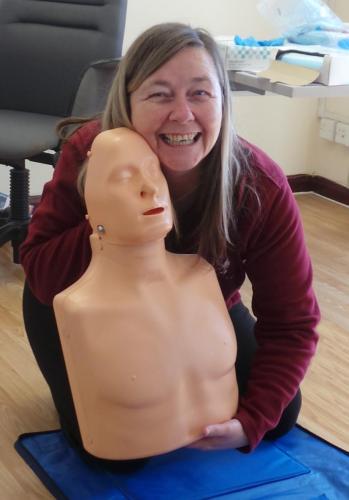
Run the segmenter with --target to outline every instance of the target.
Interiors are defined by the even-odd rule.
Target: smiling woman
[[[91,260],[89,237],[92,230],[90,222],[85,218],[86,206],[76,187],[79,171],[83,180],[89,150],[98,132],[124,127],[139,133],[159,159],[178,218],[179,236],[171,230],[164,241],[170,254],[198,254],[214,266],[237,337],[236,371],[239,394],[237,409],[224,421],[214,419],[202,429],[202,436],[193,445],[203,449],[231,447],[251,451],[264,439],[274,439],[286,433],[296,422],[301,402],[299,387],[314,353],[317,341],[316,325],[319,319],[319,311],[312,287],[312,267],[306,247],[298,208],[283,171],[262,151],[237,136],[233,128],[229,83],[218,48],[213,38],[204,30],[177,23],[166,23],[149,28],[135,40],[121,61],[102,118],[89,121],[66,140],[51,182],[46,185],[41,201],[32,218],[27,239],[20,250],[29,285],[37,299],[50,307],[54,296],[75,282],[84,274]],[[35,349],[38,361],[51,388],[65,431],[81,446],[79,430],[74,424],[75,413],[69,402],[69,387],[62,387],[56,376],[64,364],[57,351],[56,360],[43,364],[48,352],[52,354],[52,341]],[[239,290],[247,274],[252,284],[254,319],[242,303]],[[134,170],[125,169],[121,182],[123,190],[133,176]],[[150,211],[149,219],[165,216],[151,212],[158,206],[149,205],[142,208],[142,215]],[[178,328],[178,336],[184,333],[180,314],[172,318]],[[96,170],[98,176],[103,176],[108,161],[100,161]],[[29,331],[32,346],[38,346],[37,331]],[[111,180],[103,194],[105,201],[115,186]],[[193,309],[193,316],[200,318],[206,307]],[[56,339],[58,334],[52,323],[47,327]],[[138,307],[135,303],[129,312],[130,319]],[[141,299],[152,306],[150,294]],[[211,393],[206,402],[208,406],[215,399]],[[191,305],[199,290],[186,301]],[[200,329],[190,329],[194,339]],[[131,271],[133,266],[124,266],[125,271]],[[97,219],[92,225],[101,224]]]

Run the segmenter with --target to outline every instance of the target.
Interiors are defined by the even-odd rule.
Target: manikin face
[[[102,237],[107,241],[123,245],[131,245],[143,243],[165,237],[172,227],[172,217],[170,199],[166,180],[160,168],[158,159],[143,138],[136,133],[125,128],[120,128],[100,133],[93,142],[89,159],[85,188],[85,196],[90,222],[95,233],[98,225],[103,225],[105,232]]]
[[[131,94],[131,120],[135,130],[144,137],[158,157],[165,173],[169,172],[173,175],[180,175],[196,167],[200,162],[212,149],[218,137],[220,131],[222,118],[222,93],[214,63],[206,50],[201,48],[184,48],[145,80],[138,89]]]

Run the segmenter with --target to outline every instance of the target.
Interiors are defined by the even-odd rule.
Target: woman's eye
[[[169,93],[160,91],[158,92],[154,92],[149,95],[149,99],[155,101],[166,100],[171,98],[171,96]]]
[[[210,93],[207,91],[202,89],[198,89],[193,92],[193,94],[195,97],[204,98],[208,98],[210,97]]]

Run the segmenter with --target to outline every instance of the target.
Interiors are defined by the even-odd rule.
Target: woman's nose
[[[169,117],[171,121],[175,121],[181,123],[185,123],[191,121],[195,119],[190,104],[186,98],[179,97],[173,101],[173,107],[170,113]]]

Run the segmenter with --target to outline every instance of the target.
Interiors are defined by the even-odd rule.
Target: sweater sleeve
[[[251,369],[247,391],[240,401],[238,411],[235,417],[241,422],[248,437],[250,446],[245,452],[255,448],[266,432],[277,425],[284,410],[295,394],[304,376],[316,348],[318,338],[315,328],[319,320],[319,310],[312,286],[312,269],[304,238],[302,225],[298,208],[286,178],[279,167],[268,158],[273,176],[261,174],[258,183],[262,185],[260,193],[260,207],[251,212],[245,227],[245,238],[243,259],[246,273],[251,281],[253,293],[252,310],[257,320],[255,330],[256,339],[259,346]],[[256,216],[257,209],[260,215]]]
[[[21,247],[20,253],[21,263],[24,269],[29,286],[38,300],[45,304],[51,305],[54,296],[77,280],[87,268],[91,257],[89,238],[92,229],[85,217],[85,208],[77,189],[76,183],[79,170],[95,134],[95,126],[88,125],[79,130],[72,137],[63,147],[52,178],[44,187],[40,202],[35,210],[29,225],[27,237]]]

